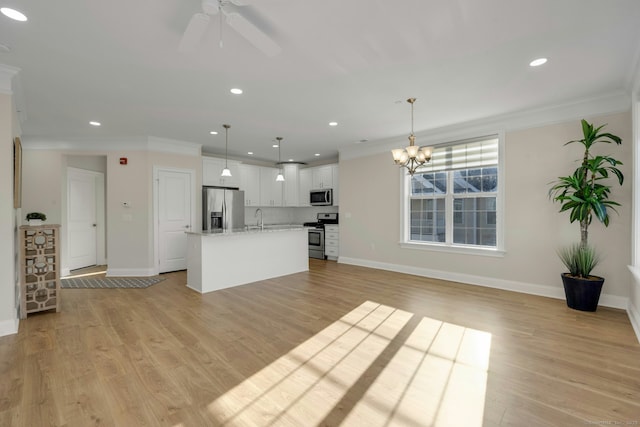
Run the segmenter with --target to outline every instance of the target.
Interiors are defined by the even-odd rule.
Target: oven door
[[[321,259],[325,259],[324,252],[324,229],[314,229],[308,229],[308,239],[309,257]]]

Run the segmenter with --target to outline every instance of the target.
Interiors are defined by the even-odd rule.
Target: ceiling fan
[[[179,50],[183,52],[193,51],[198,43],[204,35],[213,16],[219,15],[220,19],[221,30],[220,44],[222,48],[222,21],[224,17],[227,24],[259,50],[269,57],[277,55],[281,51],[281,47],[271,38],[239,12],[240,8],[248,6],[248,2],[244,0],[202,0],[202,12],[195,13],[190,20],[179,45]]]

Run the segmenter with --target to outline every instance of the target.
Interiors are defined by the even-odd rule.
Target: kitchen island
[[[211,232],[188,232],[187,279],[187,286],[201,293],[205,293],[217,290],[304,271],[308,271],[308,236],[307,229],[301,226],[266,226],[262,228],[257,227],[246,229]]]

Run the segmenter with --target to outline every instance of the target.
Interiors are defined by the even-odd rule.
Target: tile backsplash
[[[323,206],[321,207],[261,207],[264,224],[302,224],[305,222],[311,222],[316,221],[318,213],[333,213],[339,211],[337,206]],[[257,207],[245,207],[245,224],[250,225],[255,225],[259,219],[259,215],[256,215]]]

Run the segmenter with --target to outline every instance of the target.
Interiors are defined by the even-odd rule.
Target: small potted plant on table
[[[45,214],[44,213],[36,212],[31,212],[26,215],[26,218],[30,226],[31,225],[41,225],[47,218]]]
[[[584,139],[568,141],[565,145],[578,142],[584,147],[582,162],[571,175],[558,177],[549,191],[549,195],[552,200],[561,204],[560,212],[570,211],[570,223],[578,221],[580,228],[581,242],[559,250],[560,259],[570,271],[561,275],[563,282],[567,304],[571,308],[584,311],[596,311],[604,279],[590,274],[592,269],[597,265],[599,258],[594,249],[588,242],[588,229],[594,216],[606,227],[609,225],[609,209],[614,210],[620,204],[610,199],[611,185],[607,184],[607,179],[616,178],[619,184],[623,184],[623,173],[616,167],[623,164],[611,156],[593,155],[590,150],[597,142],[622,144],[621,138],[610,133],[600,132],[605,125],[596,128],[584,119],[581,121]]]

